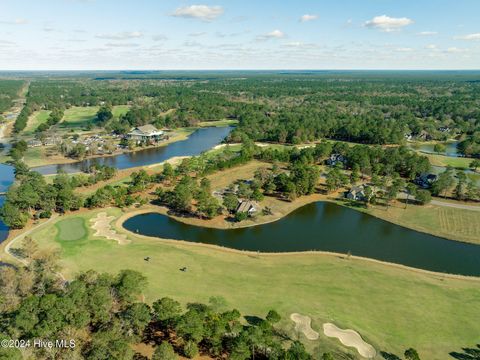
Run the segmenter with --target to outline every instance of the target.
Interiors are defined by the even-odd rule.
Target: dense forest
[[[464,77],[452,77],[440,76],[436,79],[425,75],[368,76],[360,74],[348,76],[329,74],[317,75],[283,74],[261,74],[249,73],[238,76],[234,73],[215,77],[166,79],[139,78],[133,79],[107,79],[71,78],[47,80],[37,79],[31,82],[25,115],[39,109],[64,109],[74,106],[110,105],[129,104],[133,107],[122,119],[100,124],[111,130],[122,132],[128,127],[152,123],[159,127],[193,126],[200,121],[227,119],[239,119],[239,125],[230,136],[230,140],[239,140],[244,133],[254,140],[297,144],[326,138],[372,144],[402,144],[407,137],[422,140],[443,140],[456,138],[466,143],[459,150],[470,156],[478,156],[478,133],[480,126],[480,83]],[[25,126],[26,120],[21,116],[17,121],[16,130],[21,131]]]
[[[15,100],[25,82],[21,80],[0,80],[0,114],[10,109],[13,105],[13,100]]]

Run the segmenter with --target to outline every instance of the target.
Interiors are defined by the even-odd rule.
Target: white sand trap
[[[325,323],[323,326],[324,330],[324,334],[329,337],[334,337],[338,338],[343,345],[356,348],[359,353],[362,357],[369,358],[374,358],[376,355],[376,350],[369,344],[365,342],[362,338],[359,333],[353,330],[349,329],[344,330],[339,328],[335,325],[331,323]]]
[[[311,328],[311,319],[309,316],[305,316],[297,313],[293,313],[290,315],[290,319],[295,322],[295,330],[301,332],[305,335],[308,340],[317,340],[319,337],[319,333],[315,331]]]
[[[96,218],[90,219],[92,229],[96,230],[95,236],[104,237],[108,239],[115,240],[121,245],[127,244],[130,242],[124,234],[119,234],[111,228],[111,222],[115,217],[111,216],[107,216],[107,212],[102,212],[97,214]]]

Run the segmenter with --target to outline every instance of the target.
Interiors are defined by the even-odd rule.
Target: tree
[[[178,318],[181,314],[181,310],[180,303],[168,297],[164,297],[154,302],[152,305],[154,317],[157,321],[159,321],[167,325],[171,325],[175,323]]]
[[[188,342],[187,340],[183,346],[183,353],[186,357],[191,359],[198,355],[199,351],[197,344],[193,341],[189,340]]]
[[[175,353],[173,347],[168,342],[164,341],[162,341],[162,343],[158,346],[156,348],[152,357],[152,360],[176,360],[179,358],[178,357]]]
[[[415,197],[417,193],[417,187],[416,185],[412,183],[408,183],[406,186],[407,192],[407,197],[406,201],[405,208],[407,207],[409,203],[410,197],[411,196]]]
[[[480,159],[476,159],[472,160],[469,166],[472,170],[476,172],[479,167],[480,169]]]
[[[103,105],[105,106],[101,106],[96,114],[98,123],[101,125],[105,124],[107,121],[113,118],[113,115],[111,106],[107,105]]]
[[[273,325],[273,324],[277,323],[281,320],[281,316],[274,310],[270,310],[267,315],[266,318],[267,321]]]
[[[446,150],[446,146],[444,144],[440,143],[436,143],[433,148],[434,152],[439,153],[444,153]]]
[[[448,167],[447,167],[446,171],[445,171],[439,175],[437,180],[433,183],[432,188],[433,194],[436,195],[442,195],[442,193],[445,198],[450,189],[452,188],[455,183],[455,181],[453,175],[453,169]]]
[[[133,335],[140,336],[142,335],[146,326],[151,320],[150,310],[149,306],[143,303],[134,303],[127,307],[127,308],[122,314],[122,318],[124,321],[124,326],[126,333],[126,335],[131,336]]]
[[[11,204],[10,202],[6,202],[0,210],[0,215],[5,224],[7,224],[10,228],[15,229],[19,229],[24,228],[28,220],[28,214],[19,210],[16,206]]]
[[[420,204],[424,205],[429,204],[432,198],[431,193],[427,190],[420,190],[416,192],[415,198]]]
[[[335,360],[334,356],[330,353],[324,353],[322,356],[321,360]]]
[[[162,174],[163,178],[169,182],[173,180],[175,175],[175,172],[172,166],[169,162],[166,162],[163,167]]]
[[[460,170],[458,170],[456,175],[458,179],[457,184],[454,191],[454,195],[457,200],[462,200],[465,198],[465,194],[467,182],[467,177],[464,171]]]
[[[235,212],[236,208],[237,209],[239,202],[238,198],[235,194],[231,193],[228,193],[224,195],[223,200],[223,204],[227,210],[231,213]]]
[[[240,222],[246,220],[248,217],[248,213],[246,212],[236,212],[235,216],[235,220],[236,222]]]
[[[404,355],[406,359],[407,360],[420,360],[419,354],[418,353],[415,349],[411,348],[410,348],[405,351]]]

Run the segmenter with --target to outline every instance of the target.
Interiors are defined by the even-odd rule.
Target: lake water
[[[86,160],[70,164],[52,165],[36,167],[31,169],[45,175],[54,174],[61,170],[70,173],[74,173],[84,171],[93,163],[111,166],[121,170],[134,167],[145,166],[165,161],[173,157],[182,156],[194,156],[210,149],[220,143],[228,134],[233,127],[210,127],[198,129],[185,140],[172,143],[163,147],[153,148],[112,156]]]
[[[14,174],[13,167],[4,164],[0,164],[0,192],[4,192],[8,190],[8,188],[12,183],[14,179]],[[8,227],[0,220],[0,243],[7,238],[8,234]],[[4,196],[0,196],[0,207],[3,205],[5,198]]]
[[[184,224],[164,215],[153,213],[138,215],[127,220],[124,224],[125,229],[144,235],[162,238],[217,245],[234,249],[264,252],[296,252],[316,250],[345,253],[404,265],[432,271],[475,276],[480,276],[480,246],[452,241],[407,229],[354,210],[330,203],[319,202],[304,206],[276,222],[245,228],[224,230],[207,228]]]

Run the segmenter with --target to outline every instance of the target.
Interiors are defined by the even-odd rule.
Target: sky
[[[145,70],[212,69],[480,69],[480,0],[227,0],[221,1],[125,0],[0,0],[0,70],[110,70],[133,69]]]

